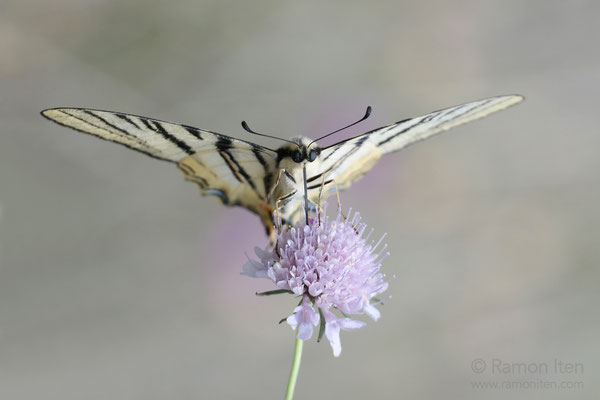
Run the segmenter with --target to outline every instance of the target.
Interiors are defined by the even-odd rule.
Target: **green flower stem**
[[[285,400],[292,400],[295,387],[300,365],[303,345],[303,341],[299,339],[296,339],[294,352],[294,356],[291,370],[287,388],[285,398]]]

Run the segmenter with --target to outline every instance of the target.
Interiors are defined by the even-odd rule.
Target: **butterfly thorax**
[[[319,146],[308,138],[303,136],[299,136],[291,139],[292,143],[284,145],[277,149],[277,158],[276,162],[277,176],[278,180],[273,188],[273,193],[269,200],[269,205],[274,209],[283,220],[290,222],[295,221],[298,215],[301,211],[301,207],[304,203],[304,168],[310,168],[311,164],[318,161],[321,150]]]

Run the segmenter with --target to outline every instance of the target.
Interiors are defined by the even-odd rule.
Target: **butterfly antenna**
[[[279,140],[291,143],[298,146],[298,144],[297,143],[290,140],[285,139],[274,136],[269,135],[256,132],[250,129],[246,121],[242,121],[241,124],[243,128],[243,129],[252,134],[265,137]]]
[[[318,141],[328,137],[336,133],[353,126],[367,119],[370,115],[372,111],[372,107],[368,106],[365,114],[362,118],[357,121],[350,124],[344,127],[330,133],[312,141],[309,145],[308,147],[314,143]]]

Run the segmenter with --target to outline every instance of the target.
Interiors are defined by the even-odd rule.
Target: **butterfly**
[[[519,95],[503,95],[467,103],[433,112],[420,117],[406,119],[362,134],[326,147],[321,147],[314,141],[302,136],[293,138],[277,149],[271,149],[254,143],[186,125],[172,123],[131,114],[82,108],[53,108],[42,111],[43,116],[59,124],[109,141],[116,142],[155,158],[176,163],[186,179],[197,184],[203,195],[216,195],[226,206],[242,206],[259,216],[270,238],[274,238],[274,221],[276,216],[288,224],[294,224],[302,213],[302,206],[318,203],[320,199],[347,187],[370,170],[383,155],[400,150],[409,145],[462,124],[472,121],[521,102],[524,98]],[[322,139],[365,120],[371,112],[370,106],[362,119],[318,139]],[[251,130],[246,123],[242,122],[244,129],[257,135],[271,137]]]

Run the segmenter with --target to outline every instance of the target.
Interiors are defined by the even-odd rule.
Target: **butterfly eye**
[[[297,163],[298,163],[302,162],[303,158],[302,153],[298,150],[297,150],[293,152],[292,157],[293,161]]]
[[[315,160],[317,156],[317,152],[315,150],[311,150],[309,153],[308,158],[309,162],[313,162]]]

